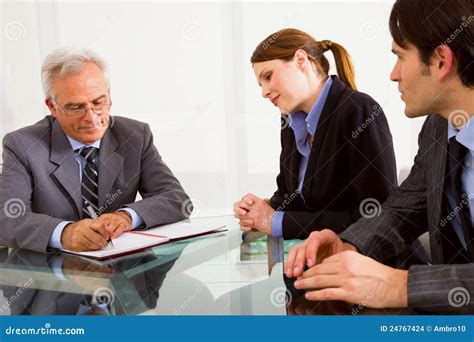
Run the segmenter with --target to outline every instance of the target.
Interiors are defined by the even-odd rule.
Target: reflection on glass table
[[[71,315],[94,314],[130,315],[145,314],[159,315],[200,314],[269,314],[286,315],[285,303],[272,306],[271,292],[275,287],[284,288],[281,261],[269,267],[269,259],[263,246],[266,242],[244,242],[235,219],[229,216],[192,219],[193,223],[226,224],[228,231],[167,244],[129,255],[103,261],[92,260],[82,257],[57,253],[40,253],[23,250],[1,249],[0,280],[0,315]]]
[[[166,244],[137,253],[102,261],[93,260],[78,256],[55,253],[39,253],[23,250],[0,249],[0,315],[7,315],[303,315],[323,315],[408,314],[410,310],[373,310],[341,302],[312,302],[305,300],[303,291],[297,290],[293,287],[294,279],[287,279],[283,273],[283,260],[289,249],[301,241],[293,240],[287,241],[277,238],[263,236],[256,232],[242,234],[236,220],[229,216],[191,219],[199,224],[226,225],[227,231]]]

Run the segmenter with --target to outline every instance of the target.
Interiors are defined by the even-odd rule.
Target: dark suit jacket
[[[289,126],[281,130],[281,141],[280,172],[277,178],[277,190],[270,201],[273,208],[285,212],[283,220],[283,235],[284,239],[306,238],[311,231],[329,228],[339,233],[362,216],[358,207],[364,199],[375,199],[381,203],[396,186],[396,167],[391,135],[383,110],[370,96],[350,89],[334,75],[334,80],[322,111],[314,138],[302,190],[307,206],[296,193],[298,186],[298,173],[301,157],[297,149],[293,130]]]
[[[341,238],[352,243],[364,254],[382,262],[404,254],[413,241],[424,232],[429,231],[432,262],[433,265],[411,265],[408,274],[408,305],[413,308],[432,312],[451,313],[474,313],[474,267],[473,260],[465,259],[459,264],[459,255],[463,254],[461,250],[452,250],[456,245],[455,239],[450,242],[443,237],[452,236],[451,226],[441,226],[444,182],[447,158],[447,121],[438,115],[431,115],[425,122],[419,137],[419,149],[409,176],[385,202],[380,216],[372,219],[361,219],[341,234]],[[446,257],[448,254],[452,256],[458,254],[456,258]],[[460,303],[465,303],[460,307],[456,307]]]
[[[114,291],[110,290],[116,297],[112,304],[113,308],[112,312],[117,315],[136,315],[146,310],[155,308],[159,297],[159,291],[166,277],[167,272],[172,268],[177,259],[175,258],[150,268],[143,266],[149,263],[156,263],[157,258],[153,253],[147,254],[143,252],[134,257],[108,264],[117,274],[106,273],[104,277],[109,278]],[[76,315],[79,307],[86,297],[91,297],[92,293],[84,288],[84,294],[78,293],[34,289],[36,279],[30,278],[31,282],[23,284],[22,288],[11,286],[0,286],[4,296],[7,300],[11,315]],[[26,267],[32,269],[43,269],[41,273],[47,273],[50,266],[50,259],[62,256],[49,254],[32,252],[25,250],[13,250],[5,264],[9,267]],[[123,275],[130,269],[146,269],[129,277]],[[65,256],[71,258],[76,258],[80,263],[87,265],[88,261],[75,256]],[[125,295],[119,291],[127,288]],[[97,270],[93,274],[99,275],[101,271]]]
[[[6,135],[3,141],[3,172],[0,176],[0,245],[37,251],[46,251],[51,236],[57,224],[63,221],[76,221],[80,219],[82,210],[80,177],[77,162],[70,144],[58,121],[50,115],[32,126],[26,127]],[[102,212],[112,212],[125,206],[135,210],[143,219],[147,227],[176,222],[186,218],[190,214],[190,210],[182,210],[183,203],[190,200],[178,181],[164,162],[153,143],[153,137],[148,124],[122,117],[115,116],[101,141],[99,156],[99,176],[98,187],[99,207]],[[144,199],[135,202],[138,191]]]

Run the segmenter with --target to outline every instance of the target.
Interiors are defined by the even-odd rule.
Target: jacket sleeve
[[[340,211],[323,210],[318,212],[286,211],[283,220],[283,235],[285,239],[306,238],[312,231],[329,228],[337,233],[341,232],[364,215],[369,216],[374,215],[388,196],[396,187],[396,167],[391,134],[388,124],[382,109],[373,99],[369,98],[363,102],[364,106],[351,105],[352,110],[342,110],[343,114],[336,118],[339,132],[345,140],[343,145],[346,151],[339,158],[347,158],[348,177],[350,181],[345,190],[349,192],[354,202],[354,206],[348,210]],[[336,178],[327,181],[337,182]]]
[[[474,276],[474,264],[429,265],[414,265],[409,268],[408,275],[408,306],[422,311],[444,314],[474,314]]]
[[[379,216],[372,218],[362,218],[341,233],[340,237],[356,246],[361,253],[382,262],[400,255],[419,236],[428,230],[428,220],[426,198],[426,183],[424,171],[424,159],[428,142],[424,140],[429,138],[428,126],[429,122],[428,118],[419,135],[419,144],[420,148],[416,156],[410,173],[405,181],[386,199]]]
[[[3,170],[0,177],[0,245],[16,248],[27,249],[40,252],[45,252],[48,247],[48,243],[55,228],[63,219],[56,218],[43,214],[33,213],[31,207],[31,203],[34,187],[39,185],[34,183],[29,167],[25,152],[27,148],[21,145],[21,138],[10,133],[5,136],[3,142]]]

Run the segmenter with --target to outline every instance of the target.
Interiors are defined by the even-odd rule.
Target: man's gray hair
[[[54,97],[53,90],[53,82],[56,77],[62,77],[79,73],[84,69],[85,64],[90,63],[96,64],[102,71],[108,88],[109,88],[109,83],[106,70],[107,68],[105,61],[96,53],[92,50],[77,48],[62,47],[55,50],[46,56],[43,62],[41,70],[41,75],[43,90],[47,98]]]

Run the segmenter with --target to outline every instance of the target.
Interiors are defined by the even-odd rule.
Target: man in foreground
[[[296,246],[290,251],[285,267],[286,276],[299,278],[295,283],[296,288],[307,289],[306,298],[313,300],[341,300],[369,307],[406,307],[433,312],[474,313],[474,307],[474,249],[474,233],[472,220],[474,213],[474,177],[472,162],[474,147],[474,123],[470,120],[474,112],[474,0],[430,1],[396,0],[390,18],[390,28],[393,38],[393,53],[398,57],[390,79],[398,83],[401,96],[406,105],[405,112],[408,117],[428,116],[419,137],[419,149],[409,176],[383,205],[381,214],[376,218],[359,220],[338,236],[329,230],[314,232],[303,244]],[[408,270],[392,268],[385,264],[406,255],[412,242],[425,231],[429,231],[432,265],[411,265]]]

